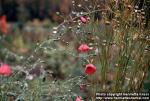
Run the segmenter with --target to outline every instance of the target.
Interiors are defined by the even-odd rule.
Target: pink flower
[[[81,96],[77,96],[76,99],[76,101],[82,101],[82,97]]]
[[[89,75],[93,74],[96,70],[96,67],[92,64],[87,64],[85,68],[85,73]]]
[[[8,33],[8,29],[6,17],[5,15],[4,15],[0,17],[0,29],[3,33],[7,34]]]
[[[81,44],[78,48],[78,52],[87,52],[92,49],[86,44]]]
[[[80,20],[81,22],[85,24],[86,24],[88,20],[87,19],[86,17],[82,16],[81,15]]]
[[[10,66],[6,64],[4,64],[0,66],[0,75],[10,76],[12,72]]]

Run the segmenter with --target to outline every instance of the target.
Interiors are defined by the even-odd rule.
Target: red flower
[[[86,86],[86,84],[81,84],[80,86],[80,90],[83,91],[85,90]]]
[[[78,52],[87,52],[92,49],[86,44],[81,44],[78,49]]]
[[[81,96],[77,96],[76,99],[76,101],[82,101],[82,97]]]
[[[87,19],[86,17],[82,16],[81,15],[80,20],[81,22],[85,24],[86,24],[88,20]]]
[[[7,76],[11,75],[11,69],[9,65],[5,64],[4,64],[0,66],[0,75],[4,75]]]
[[[4,33],[6,34],[8,32],[8,28],[6,18],[6,16],[4,15],[0,17],[0,30]]]
[[[85,68],[85,73],[89,75],[93,74],[96,70],[96,67],[92,64],[87,64]]]

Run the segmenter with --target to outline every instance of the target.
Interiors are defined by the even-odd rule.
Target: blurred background
[[[73,36],[70,31],[66,31],[67,35],[66,33],[59,41],[61,42],[55,44],[55,43],[49,44],[52,46],[49,46],[48,39],[53,32],[53,27],[57,26],[65,20],[63,19],[69,19],[70,16],[74,17],[73,15],[74,11],[79,12],[84,12],[85,9],[81,7],[82,5],[86,7],[86,5],[92,4],[95,5],[92,2],[96,1],[96,0],[75,0],[75,5],[73,6],[74,1],[72,0],[0,0],[0,16],[1,16],[5,15],[7,20],[8,28],[8,32],[7,34],[3,33],[0,32],[0,62],[7,63],[11,64],[17,70],[17,65],[23,66],[25,65],[33,70],[29,71],[32,74],[36,74],[38,77],[40,74],[39,72],[41,67],[44,67],[45,70],[49,72],[53,72],[52,75],[52,79],[51,77],[49,78],[55,81],[56,80],[65,80],[71,73],[71,77],[82,75],[84,75],[83,70],[83,68],[76,68],[78,67],[82,67],[83,65],[83,61],[81,61],[77,58],[75,57],[71,57],[66,53],[62,51],[67,45],[66,44],[63,40],[64,39],[68,41],[72,50],[74,51],[75,55],[77,55],[75,50],[76,46],[74,46],[75,42],[70,43],[72,42],[69,40],[73,40]],[[148,0],[134,0],[134,3],[139,5],[139,9],[141,9],[143,2],[146,2],[145,17],[146,22],[145,27],[146,28],[148,27],[150,15],[150,1]],[[45,41],[46,39],[47,43],[41,52],[40,49],[42,47],[38,47],[39,49],[40,50],[36,53],[33,52],[39,44],[40,42]],[[148,91],[150,90],[150,76],[148,76],[147,77],[145,81],[144,88],[147,92]],[[25,62],[26,63],[22,63],[22,60],[32,55],[31,54],[33,55],[33,60],[31,56],[31,58],[31,62],[29,59],[29,63]],[[99,20],[100,20],[101,16],[101,14],[97,13],[94,14],[94,19]],[[109,2],[111,0],[97,0],[97,3],[98,4]],[[42,59],[47,62],[41,63],[36,60],[41,59]],[[55,52],[54,52],[48,48],[56,48]],[[17,55],[24,56],[24,57],[25,58],[21,59],[21,57],[17,57]],[[96,8],[91,8],[94,6],[90,6],[92,7],[87,9],[98,9]],[[46,52],[46,55],[43,55],[42,51]],[[79,89],[75,89],[75,90],[78,94]],[[73,86],[71,85],[67,85],[71,88]],[[34,63],[37,63],[33,69],[34,65]],[[109,78],[113,77],[113,73]],[[148,74],[149,75],[150,75],[150,69]],[[100,9],[104,7],[102,5]],[[55,35],[58,32],[54,32]],[[6,51],[7,48],[10,51]],[[19,77],[20,80],[23,77]],[[98,77],[96,80],[99,79]],[[59,36],[58,33],[57,36]],[[79,82],[82,83],[82,81]],[[88,1],[90,2],[85,2]]]
[[[56,16],[56,12],[60,12],[65,15],[69,14],[69,13],[71,9],[71,0],[0,0],[0,15],[4,15],[3,14],[7,15],[8,22],[9,21],[13,22],[18,21],[23,21],[21,22],[25,21],[32,20],[36,18],[40,19],[41,20],[45,19],[46,18],[47,18],[53,21],[59,21],[60,19]]]
[[[7,16],[8,21],[14,22],[15,21],[21,21],[34,20],[32,19],[37,18],[41,20],[48,18],[52,20],[52,21],[56,21],[61,20],[55,15],[57,11],[58,12],[59,12],[63,15],[67,15],[71,12],[72,8],[72,0],[0,0],[0,15],[4,15],[3,14],[7,15]],[[145,6],[149,6],[149,1],[147,0],[134,0],[135,4],[139,3],[139,8],[140,6],[142,7],[143,2],[146,2],[148,4]],[[78,4],[81,4],[88,5],[83,2],[87,0],[75,0]],[[102,3],[109,2],[109,0],[108,1],[102,0],[97,1],[100,2],[104,2]],[[92,0],[90,0],[90,2],[95,2]]]

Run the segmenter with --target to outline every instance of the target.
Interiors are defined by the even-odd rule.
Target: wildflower
[[[87,52],[92,49],[86,44],[81,44],[78,49],[79,52]]]
[[[85,24],[86,22],[87,24],[87,20],[88,21],[86,17],[82,16],[81,15],[80,20],[81,22]]]
[[[80,86],[80,90],[83,91],[85,90],[86,86],[85,84],[80,84],[82,85],[78,85]]]
[[[4,64],[0,66],[0,75],[4,75],[7,76],[11,75],[12,72],[10,66],[6,64]]]
[[[4,14],[1,18],[0,16],[0,30],[4,33],[6,34],[8,32],[7,25],[6,16]]]
[[[77,96],[76,99],[76,101],[82,101],[82,97],[81,96]]]
[[[92,64],[87,64],[85,68],[85,73],[90,75],[94,73],[96,71],[96,67]]]

